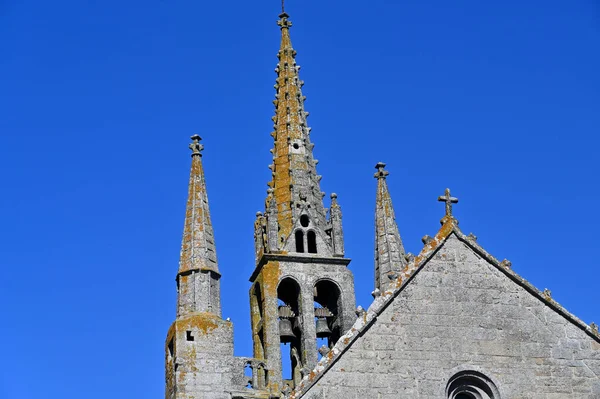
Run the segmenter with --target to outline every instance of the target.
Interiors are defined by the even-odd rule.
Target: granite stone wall
[[[438,399],[448,397],[447,388],[453,376],[465,371],[471,371],[485,376],[497,391],[494,395],[504,399],[600,399],[600,338],[591,336],[578,325],[569,320],[478,255],[452,234],[429,262],[423,266],[392,302],[347,350],[302,397],[307,398],[347,399],[356,398],[399,399],[403,398]]]

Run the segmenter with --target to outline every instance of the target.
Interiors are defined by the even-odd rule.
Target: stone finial
[[[445,202],[445,207],[446,217],[453,218],[452,211],[452,205],[458,203],[458,199],[454,197],[451,196],[449,187],[445,190],[445,194],[444,196],[440,196],[438,197],[438,201],[443,202]]]
[[[426,235],[422,237],[422,240],[423,244],[427,245],[428,244],[432,241],[433,241],[434,238],[428,235]]]
[[[467,237],[470,241],[476,242],[478,238],[478,237],[471,232]]]
[[[286,383],[282,389],[281,391],[286,397],[289,396],[292,391],[292,388]]]
[[[378,162],[375,167],[378,171],[374,175],[375,178],[380,179],[385,179],[389,174],[389,173],[386,169],[385,171],[386,164],[382,162]]]
[[[321,355],[321,356],[325,357],[330,352],[330,348],[324,345],[318,349],[318,351]]]
[[[504,259],[501,263],[502,266],[506,268],[511,268],[512,266],[512,262],[507,259]]]
[[[199,142],[203,139],[197,134],[196,134],[192,136],[191,137],[192,143],[189,144],[189,147],[192,151],[192,157],[195,156],[202,156],[202,152],[204,148],[204,146]]]
[[[377,288],[370,294],[374,297],[372,298],[376,298],[380,296],[381,296],[381,292],[379,288]]]
[[[551,291],[547,288],[545,288],[543,292],[543,296],[547,299],[550,300],[552,299],[552,295]]]
[[[292,22],[288,20],[289,16],[285,11],[281,11],[283,12],[279,15],[279,19],[280,18],[277,23],[281,28],[282,29],[288,29],[292,26]]]
[[[595,334],[598,335],[600,334],[599,332],[599,328],[597,324],[593,322],[591,324],[590,322],[590,327]]]
[[[356,309],[355,314],[356,312],[357,317],[360,317],[366,313],[366,311],[363,307],[359,305]]]

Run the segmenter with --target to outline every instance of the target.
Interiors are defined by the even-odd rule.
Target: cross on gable
[[[445,202],[445,206],[446,216],[448,217],[452,217],[452,204],[458,203],[458,199],[454,197],[451,196],[449,187],[445,190],[445,194],[444,196],[440,196],[438,197],[438,201],[443,202]]]

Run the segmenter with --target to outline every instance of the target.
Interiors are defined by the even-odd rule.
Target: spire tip
[[[203,139],[197,134],[194,134],[194,135],[190,137],[192,141],[189,145],[190,150],[192,150],[192,157],[197,155],[199,156],[203,155],[201,153],[204,148],[204,146],[199,142]]]
[[[385,171],[386,164],[382,162],[378,162],[375,167],[375,168],[379,171],[375,173],[374,177],[378,179],[385,178],[389,175],[389,173],[386,169]]]

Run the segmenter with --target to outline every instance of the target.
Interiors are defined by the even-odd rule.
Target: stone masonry
[[[436,237],[424,236],[422,251],[416,256],[405,253],[388,188],[386,165],[378,162],[375,222],[375,280],[374,301],[367,310],[355,306],[354,281],[345,252],[342,211],[337,194],[331,194],[330,207],[326,209],[308,126],[296,53],[291,44],[289,15],[284,12],[280,15],[281,44],[278,55],[275,106],[271,173],[264,211],[257,213],[254,226],[255,262],[249,294],[254,357],[234,357],[233,324],[221,317],[221,277],[203,167],[203,148],[199,135],[192,136],[192,160],[180,260],[176,278],[178,296],[176,318],[168,331],[165,346],[165,399],[366,399],[600,399],[600,335],[596,324],[586,325],[555,302],[548,290],[541,292],[511,270],[510,261],[499,261],[478,245],[476,236],[463,234],[451,211],[457,201],[448,190],[438,200],[445,203],[445,215]]]
[[[477,245],[473,236],[466,237],[457,227],[457,221],[448,218],[440,231],[425,247],[422,253],[407,268],[395,286],[381,295],[334,348],[328,358],[322,360],[309,378],[305,379],[294,394],[293,398],[361,398],[365,397],[388,398],[448,398],[448,385],[454,375],[468,371],[486,376],[494,392],[488,396],[463,396],[467,398],[548,399],[600,398],[600,338],[596,329],[586,325],[564,310],[545,293],[540,292],[510,270],[508,262],[499,262]]]

